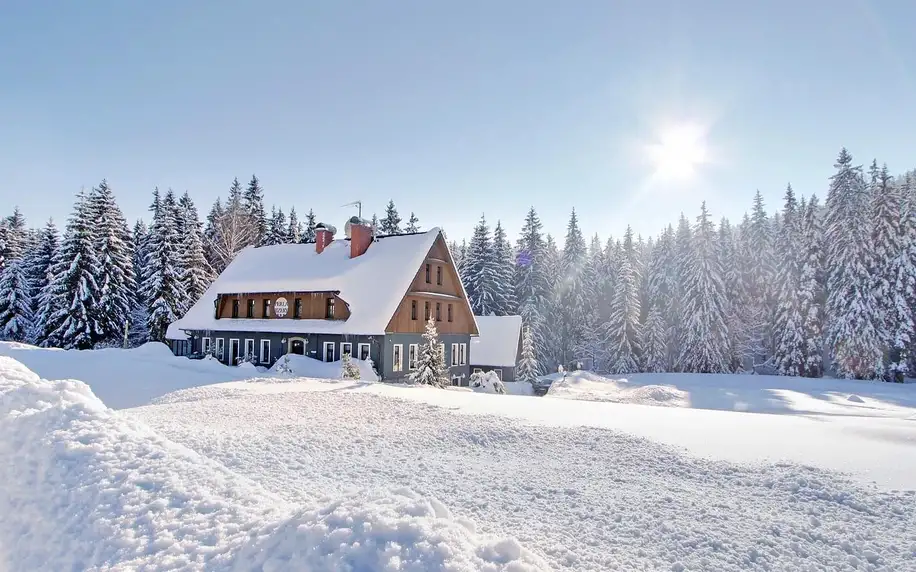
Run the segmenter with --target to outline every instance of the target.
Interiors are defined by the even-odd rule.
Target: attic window
[[[254,299],[248,299],[247,301],[246,314],[246,318],[254,318],[254,307],[255,303]]]
[[[328,297],[326,305],[326,319],[333,319],[335,316],[335,297]]]
[[[262,313],[262,317],[265,318],[269,318],[270,316],[270,312],[271,300],[269,299],[264,299],[263,302]]]
[[[415,300],[411,300],[411,320],[417,320],[417,312],[418,310],[417,305],[417,301]]]
[[[436,281],[437,285],[442,285],[442,268],[441,266],[437,266],[436,275]]]
[[[442,320],[441,319],[441,303],[437,302],[435,308],[435,317],[437,322]]]
[[[301,298],[295,298],[294,305],[294,318],[301,318],[302,308],[302,302]]]
[[[429,320],[431,315],[430,302],[426,301],[428,302],[424,302],[425,312],[425,318],[423,318],[427,321]]]
[[[238,318],[239,316],[239,300],[235,298],[232,302],[232,310],[231,317],[234,318]]]
[[[448,303],[447,308],[447,321],[452,323],[453,319],[453,305]]]
[[[431,283],[431,265],[427,263],[425,266],[425,281],[427,284]]]

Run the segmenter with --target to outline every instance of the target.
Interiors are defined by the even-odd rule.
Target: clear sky
[[[704,198],[716,216],[741,217],[758,187],[774,210],[788,181],[799,193],[824,195],[837,151],[845,144],[860,163],[876,157],[897,172],[916,166],[916,3],[911,0],[605,0],[566,2],[540,0],[348,2],[221,0],[0,2],[0,202],[2,215],[19,205],[33,225],[51,215],[63,223],[77,190],[107,177],[129,219],[145,215],[153,186],[191,192],[203,215],[236,175],[244,181],[256,172],[265,186],[267,203],[315,209],[321,219],[339,223],[352,213],[338,205],[361,198],[369,215],[392,197],[402,211],[415,210],[424,226],[441,225],[454,236],[467,236],[481,213],[502,220],[514,237],[530,204],[536,206],[549,232],[562,236],[570,209],[576,207],[585,233],[620,236],[627,223],[650,235],[684,211],[693,218]],[[685,130],[694,130],[687,143],[663,144],[659,160],[652,149]]]

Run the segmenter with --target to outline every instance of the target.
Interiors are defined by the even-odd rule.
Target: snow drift
[[[519,571],[548,569],[543,562],[512,540],[485,540],[454,518],[442,504],[405,490],[349,496],[294,510],[275,495],[217,463],[157,435],[151,429],[107,408],[84,383],[72,380],[44,381],[17,361],[0,356],[0,457],[11,462],[0,463],[0,569],[21,570],[143,569],[148,570],[461,570]]]
[[[287,377],[329,379],[342,379],[342,361],[324,362],[307,356],[288,354],[279,359],[270,370],[271,374],[283,375]],[[352,363],[356,364],[360,371],[360,379],[364,381],[378,381],[378,377],[370,361],[359,360],[353,359]],[[290,371],[283,371],[286,367]]]
[[[553,374],[547,377],[553,381],[547,393],[548,397],[594,401],[601,401],[662,406],[683,407],[689,406],[689,397],[688,393],[670,385],[631,385],[627,379],[612,379],[603,377],[591,372],[579,370]]]

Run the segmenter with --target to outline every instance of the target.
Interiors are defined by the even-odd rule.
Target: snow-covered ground
[[[499,565],[514,556],[528,566],[567,570],[916,570],[916,387],[827,380],[795,380],[749,376],[636,376],[625,382],[590,378],[580,388],[591,399],[545,398],[345,381],[270,377],[185,389],[156,397],[152,405],[112,413],[74,382],[40,385],[27,372],[17,374],[43,390],[17,388],[0,399],[0,456],[32,460],[0,467],[0,514],[17,514],[12,520],[0,520],[0,570],[4,554],[56,555],[52,569],[67,568],[67,545],[98,542],[98,551],[71,549],[80,558],[156,567],[256,567],[257,549],[266,545],[275,565],[291,557],[287,570],[303,566],[302,542],[331,554],[313,569],[330,570],[359,550],[360,570],[382,570],[388,550],[395,551],[403,569],[443,569],[441,560],[422,560],[449,551],[467,569],[526,569]],[[670,387],[680,407],[635,405],[618,394],[649,386]],[[92,371],[102,387],[132,387],[129,373]],[[400,533],[397,545],[383,547],[372,533],[380,527]],[[179,370],[191,361],[160,356]],[[14,544],[27,526],[31,532],[22,545]],[[80,515],[68,522],[55,515]]]

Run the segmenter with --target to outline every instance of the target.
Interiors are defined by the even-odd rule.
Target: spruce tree
[[[577,358],[575,350],[582,342],[585,332],[586,314],[592,310],[588,305],[590,285],[586,283],[584,270],[587,257],[586,245],[578,224],[577,215],[573,209],[567,227],[567,233],[561,257],[561,274],[558,278],[557,315],[559,321],[555,326],[559,329],[560,339],[559,353],[563,364]]]
[[[98,186],[91,189],[88,195],[87,204],[94,224],[95,250],[99,264],[94,270],[96,283],[99,289],[98,321],[102,332],[100,341],[119,341],[123,335],[125,323],[130,321],[134,298],[137,288],[135,279],[133,263],[132,240],[124,217],[106,180],[103,179]]]
[[[823,228],[821,224],[820,207],[817,195],[812,195],[806,206],[803,201],[799,209],[799,216],[805,216],[801,222],[801,245],[800,249],[802,257],[800,264],[799,293],[800,313],[803,321],[805,346],[805,358],[803,375],[807,377],[820,377],[823,373],[823,346],[825,290],[824,281]]]
[[[544,271],[546,276],[551,277],[552,282],[546,301],[544,313],[545,319],[545,337],[544,342],[546,351],[539,356],[544,371],[551,372],[556,371],[558,366],[564,363],[567,358],[564,354],[562,343],[562,337],[563,333],[558,326],[562,322],[561,311],[559,304],[559,294],[560,288],[557,283],[561,281],[562,265],[559,249],[553,236],[549,233],[545,235],[544,258]]]
[[[381,235],[392,235],[401,234],[401,229],[400,224],[402,219],[400,217],[393,201],[390,199],[386,207],[385,216],[381,221],[379,230]]]
[[[293,244],[302,242],[302,226],[299,221],[295,207],[292,207],[289,216],[289,223],[286,236],[287,243],[293,243]]]
[[[201,298],[213,280],[213,272],[204,254],[202,225],[199,219],[197,210],[189,194],[186,191],[178,201],[178,218],[176,226],[182,229],[177,238],[180,242],[178,264],[180,269],[183,298],[181,309],[182,314]]]
[[[729,359],[730,369],[737,372],[743,370],[744,354],[739,343],[739,332],[743,331],[742,310],[742,304],[744,303],[743,286],[738,243],[734,230],[729,220],[724,217],[720,220],[717,250],[720,265],[723,270],[723,280],[726,296],[723,303],[729,335]]]
[[[640,311],[638,285],[638,279],[632,263],[635,257],[632,229],[628,226],[620,255],[618,256],[614,295],[611,301],[610,312],[605,328],[605,335],[608,345],[608,357],[607,370],[611,373],[620,374],[634,373],[639,371],[640,352],[639,343],[640,336],[639,327]]]
[[[522,335],[522,346],[521,353],[516,372],[516,379],[522,382],[532,382],[538,377],[540,369],[535,346],[531,329],[530,327],[524,327]]]
[[[853,166],[852,157],[845,148],[840,151],[835,167],[837,171],[832,177],[826,205],[825,237],[828,274],[827,281],[827,342],[837,374],[846,378],[870,379],[883,377],[884,369],[878,308],[871,277],[872,261],[870,218],[861,214],[869,212],[868,194],[860,166]]]
[[[668,337],[667,325],[665,320],[663,311],[655,305],[651,305],[645,322],[640,330],[640,345],[642,352],[642,371],[650,373],[660,373],[667,372],[670,366],[669,349],[667,345]]]
[[[33,318],[32,323],[32,329],[29,333],[29,342],[38,343],[44,324],[40,321],[42,315],[40,311],[41,295],[46,290],[51,279],[50,273],[56,251],[59,247],[59,236],[57,227],[50,218],[43,229],[39,230],[37,244],[24,259],[26,276],[29,284],[30,312]]]
[[[243,197],[243,207],[248,219],[248,241],[247,245],[259,246],[264,244],[267,230],[267,222],[266,213],[263,200],[263,190],[256,175],[253,174],[245,191]]]
[[[156,188],[150,209],[153,215],[147,246],[146,274],[142,288],[143,295],[147,303],[147,327],[150,341],[164,341],[168,325],[179,318],[186,295],[183,290],[179,248],[180,243],[176,227],[176,211],[173,194],[170,190],[162,200]]]
[[[423,342],[420,346],[416,369],[409,374],[409,380],[413,383],[442,388],[449,385],[448,371],[446,367],[443,353],[441,349],[435,322],[435,318],[431,316],[427,322],[423,336]]]
[[[545,335],[547,304],[551,289],[545,270],[545,243],[542,231],[542,224],[534,208],[531,206],[526,216],[517,245],[514,284],[519,313],[532,338],[535,353],[538,357],[547,355]],[[538,369],[537,374],[546,374],[545,370]],[[540,360],[538,366],[543,365]]]
[[[644,360],[644,367],[653,371],[673,371],[679,354],[680,293],[675,232],[673,226],[669,224],[659,237],[652,252],[647,270],[647,297],[649,305],[649,314],[646,319],[646,328],[650,327],[648,320],[653,309],[659,314],[662,325],[652,324],[653,328],[662,328],[664,335],[665,358],[660,360],[654,353],[660,350],[647,340],[643,345],[645,351],[652,354],[651,367],[649,358]]]
[[[19,341],[26,341],[32,329],[31,285],[28,280],[25,267],[25,260],[21,257],[8,260],[0,273],[0,339]]]
[[[419,220],[413,211],[411,211],[407,226],[405,230],[406,233],[416,233],[420,231],[418,224]]]
[[[69,219],[64,237],[56,254],[50,271],[51,279],[41,297],[39,322],[44,325],[41,335],[41,345],[48,347],[61,347],[67,349],[91,349],[97,340],[102,338],[103,331],[100,321],[100,291],[95,279],[99,261],[95,251],[96,238],[94,234],[95,222],[85,193],[81,191],[77,197],[73,213]]]
[[[310,243],[315,241],[317,220],[313,210],[310,209],[306,217],[306,221],[302,235],[302,242]],[[375,223],[373,223],[373,228],[375,228]]]
[[[728,355],[729,337],[723,303],[725,297],[722,269],[716,251],[716,229],[711,221],[704,201],[692,234],[691,249],[686,268],[684,286],[684,342],[680,361],[684,371],[698,373],[728,373],[730,369]]]
[[[281,209],[274,206],[272,209],[268,224],[267,232],[262,243],[265,246],[283,244],[287,243],[288,239],[287,234],[288,226],[285,215]]]
[[[513,280],[515,272],[514,253],[499,220],[494,230],[492,247],[493,251],[494,303],[493,312],[498,316],[514,315],[517,310],[517,304],[515,296]]]
[[[475,315],[482,316],[488,316],[497,312],[496,299],[497,280],[495,255],[491,241],[490,231],[483,214],[478,224],[475,228],[468,250],[464,270],[462,275],[470,304]]]
[[[790,184],[786,190],[780,228],[776,243],[776,257],[778,261],[776,272],[776,311],[773,328],[774,342],[774,359],[777,372],[781,375],[794,376],[804,375],[806,361],[806,356],[803,309],[801,288],[801,269],[803,252],[801,234],[800,209]]]
[[[143,287],[148,273],[149,247],[149,230],[143,219],[138,219],[133,227],[132,240],[134,247],[134,274],[135,280],[138,285],[138,289],[134,297],[134,306],[131,313],[131,320],[129,330],[129,340],[132,346],[139,346],[149,341],[148,333],[148,302],[144,295]]]

